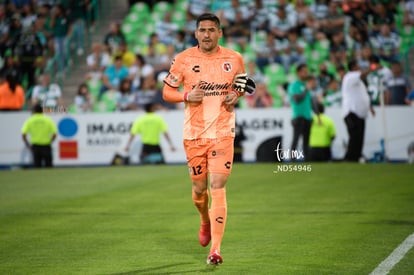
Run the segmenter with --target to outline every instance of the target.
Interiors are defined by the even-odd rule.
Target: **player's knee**
[[[203,194],[207,189],[207,181],[205,180],[200,180],[198,181],[193,181],[192,189],[193,189],[195,195],[199,197],[203,195]]]
[[[210,185],[211,189],[218,189],[225,188],[226,183],[228,179],[228,175],[226,174],[212,174],[210,177]]]

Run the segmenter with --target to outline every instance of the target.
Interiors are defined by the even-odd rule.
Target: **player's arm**
[[[25,122],[22,127],[21,131],[22,137],[22,139],[24,143],[28,149],[31,149],[31,145],[29,141],[27,136],[29,132],[29,123],[30,123],[29,121],[25,121]]]
[[[188,96],[184,93],[177,90],[184,80],[183,79],[183,71],[184,65],[182,61],[181,55],[177,55],[172,62],[170,69],[167,75],[163,80],[164,84],[162,94],[164,101],[172,103],[178,103],[186,101],[186,97]]]
[[[292,95],[292,98],[294,102],[298,103],[304,100],[304,99],[309,92],[306,88],[303,92],[296,93]]]
[[[168,132],[164,132],[164,136],[165,138],[168,142],[170,146],[171,150],[171,151],[175,151],[176,149],[172,141],[172,140],[169,135]]]
[[[53,133],[51,137],[51,143],[53,143],[57,136],[56,133]]]
[[[52,143],[56,140],[57,136],[57,131],[58,133],[57,127],[53,120],[50,118],[49,117],[50,130],[51,136],[50,143]]]
[[[130,136],[124,149],[126,153],[127,152],[128,152],[130,148],[130,146],[135,137],[135,135],[131,133],[130,132]]]
[[[194,87],[191,91],[182,93],[183,92],[179,92],[177,88],[171,86],[166,83],[165,84],[163,88],[163,99],[168,102],[174,103],[185,102],[201,102],[203,98],[204,94],[204,92],[200,87],[200,80]]]
[[[163,91],[162,90],[163,99],[167,102],[173,103],[177,103],[185,101],[184,94],[178,91],[178,89],[170,86],[168,84],[164,84]]]
[[[31,149],[31,145],[28,140],[27,135],[26,133],[22,133],[22,138],[27,148]]]

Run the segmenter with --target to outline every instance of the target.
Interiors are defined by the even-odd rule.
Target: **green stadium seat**
[[[162,13],[156,12],[152,12],[150,17],[148,21],[148,23],[150,23],[154,25],[159,21],[163,21],[164,19],[164,14]]]
[[[380,64],[384,67],[386,67],[390,68],[391,67],[391,63],[384,60],[380,60]]]
[[[129,12],[131,13],[128,13],[124,20],[124,23],[134,25],[134,24],[138,24],[139,23],[141,18],[140,18],[139,14],[133,12]]]
[[[143,2],[137,2],[130,8],[130,12],[136,13],[139,14],[148,14],[150,13],[150,9],[147,3]]]
[[[179,10],[175,10],[172,14],[172,21],[175,23],[181,28],[185,25],[186,21],[186,14],[185,10],[183,11]]]
[[[414,42],[414,27],[411,25],[407,25],[409,24],[405,25],[400,29],[400,34],[402,39],[406,39],[410,42]]]
[[[401,39],[400,52],[402,55],[407,54],[410,49],[414,44],[414,27],[411,25],[402,25],[398,26],[397,24],[398,31]]]
[[[282,85],[286,83],[287,83],[287,76],[284,69],[282,65],[278,63],[272,63],[264,67],[264,73],[265,77],[270,85],[274,86],[278,85]]]
[[[327,65],[327,69],[328,73],[332,74],[333,75],[338,79],[339,76],[334,63],[333,63],[329,61],[325,61],[326,65]]]
[[[163,1],[158,1],[154,4],[153,9],[153,13],[158,13],[163,14],[167,12],[172,10],[172,6],[169,2]]]
[[[412,45],[411,41],[409,40],[411,39],[402,38],[400,47],[400,51],[401,55],[403,55],[407,54],[410,49]]]
[[[149,35],[147,34],[142,34],[135,36],[135,38],[129,46],[130,50],[135,53],[142,53],[143,50],[147,47],[149,39]]]
[[[132,25],[133,28],[138,29],[142,26],[143,26],[150,16],[151,12],[147,4],[143,3],[144,2],[139,2],[132,6],[129,12],[125,18],[123,23],[128,23]]]
[[[112,112],[116,110],[116,92],[111,90],[107,90],[103,95],[100,101],[95,103],[94,108],[94,112]]]
[[[174,10],[178,10],[185,11],[187,10],[189,2],[188,0],[176,0],[174,3],[174,7],[173,5]]]
[[[282,87],[280,85],[273,88],[273,93],[269,88],[269,93],[270,91],[272,96],[273,102],[272,106],[275,108],[279,108],[283,106],[283,95],[284,91]]]
[[[296,78],[296,72],[297,64],[292,64],[294,65],[291,65],[288,72],[287,77],[289,83],[295,80]]]
[[[273,63],[268,65],[264,68],[265,81],[267,85],[269,92],[272,96],[273,100],[273,107],[281,107],[283,104],[283,98],[280,93],[281,90],[283,90],[282,86],[288,82],[288,78],[282,65],[281,65],[277,63]]]
[[[399,29],[403,26],[402,25],[403,14],[397,14],[394,16],[395,22],[397,29]]]
[[[74,114],[77,113],[77,109],[75,105],[76,104],[70,104],[68,109],[68,113]]]
[[[86,83],[87,86],[91,95],[93,96],[95,102],[96,102],[99,94],[99,92],[103,84],[102,85],[102,81],[94,81],[88,80]]]
[[[229,48],[238,52],[241,52],[241,46],[238,44],[233,42],[229,43],[231,42],[226,42],[226,45],[225,46]]]
[[[244,56],[245,61],[251,60],[255,60],[256,58],[256,53],[254,49],[251,45],[252,44],[248,43],[245,48],[243,52],[242,51],[243,58]]]
[[[253,37],[253,44],[256,45],[266,43],[266,39],[267,39],[266,37],[267,35],[265,31],[261,30],[259,31],[254,32]]]
[[[136,29],[132,23],[123,23],[121,26],[121,30],[124,35],[127,42],[128,43],[132,40],[134,39],[135,35],[137,30]]]

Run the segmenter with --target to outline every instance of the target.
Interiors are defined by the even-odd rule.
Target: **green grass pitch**
[[[191,185],[185,165],[81,168],[57,168],[49,170],[21,170],[0,172],[0,274],[271,274],[369,274],[407,237],[414,232],[414,166],[405,164],[311,164],[311,171],[274,172],[279,164],[236,164],[227,186],[228,220],[222,247],[223,265],[213,268],[206,266],[205,261],[209,250],[198,245],[199,218],[191,200]],[[414,248],[391,270],[390,274],[413,274],[414,266]]]

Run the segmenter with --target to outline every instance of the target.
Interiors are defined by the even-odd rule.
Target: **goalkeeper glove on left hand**
[[[238,92],[246,92],[250,94],[251,94],[255,91],[256,85],[253,79],[249,78],[246,73],[241,73],[243,74],[237,74],[233,82],[233,89],[237,91]]]

